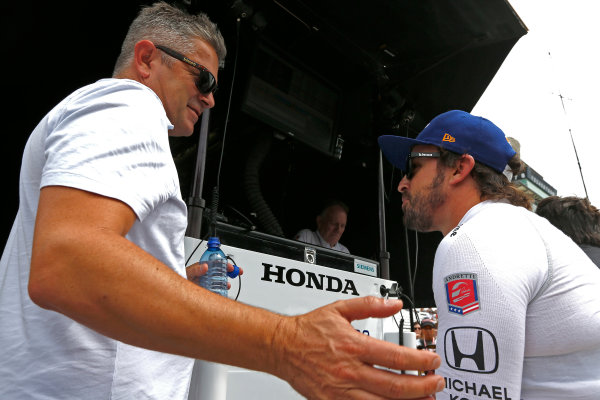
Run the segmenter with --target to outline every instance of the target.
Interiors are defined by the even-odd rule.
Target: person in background
[[[563,232],[573,240],[588,256],[600,268],[600,210],[591,204],[588,198],[582,198],[574,196],[561,197],[559,196],[550,196],[540,201],[537,206],[536,211],[537,214],[549,220],[552,224]]]
[[[487,119],[459,110],[452,110],[434,117],[415,139],[401,136],[383,135],[377,140],[385,156],[395,167],[405,172],[397,188],[402,195],[403,224],[408,228],[421,232],[439,231],[444,235],[436,250],[433,268],[432,285],[438,316],[438,338],[435,349],[442,359],[442,366],[435,371],[444,377],[447,387],[436,398],[481,400],[493,398],[539,400],[594,400],[600,398],[600,283],[600,271],[578,246],[545,219],[530,211],[531,199],[512,183],[512,176],[522,170],[522,164],[500,128]],[[564,326],[577,326],[577,340],[570,340],[564,333]]]
[[[413,327],[413,332],[415,332],[417,343],[421,338],[421,330],[422,332],[421,325],[418,323],[420,322],[414,322]]]
[[[111,79],[103,79],[75,91],[49,112],[33,131],[25,147],[20,176],[20,206],[0,263],[0,399],[186,399],[195,358],[271,373],[288,382],[306,398],[426,398],[444,385],[440,376],[416,379],[383,371],[375,365],[401,370],[421,369],[439,364],[439,357],[377,340],[354,330],[351,320],[392,316],[402,308],[402,302],[370,297],[339,301],[303,315],[285,316],[243,304],[205,290],[187,279],[183,243],[187,222],[187,208],[181,197],[177,172],[169,147],[169,136],[190,136],[202,112],[214,106],[218,71],[226,53],[222,35],[205,14],[191,15],[162,1],[143,8],[128,29]]]
[[[434,321],[428,318],[421,320],[421,338],[417,342],[417,349],[424,349],[432,351],[435,351],[436,341],[436,325]]]
[[[421,339],[418,340],[416,348],[420,350],[426,350],[432,352],[436,352],[436,341],[437,329],[436,324],[433,320],[429,318],[421,319]],[[423,375],[434,374],[436,370],[429,370],[421,372]]]
[[[303,242],[335,250],[346,253],[350,253],[348,249],[343,245],[339,241],[346,227],[349,208],[343,202],[336,200],[328,200],[316,218],[317,229],[314,232],[309,229],[304,229],[300,231],[295,235],[294,239]]]

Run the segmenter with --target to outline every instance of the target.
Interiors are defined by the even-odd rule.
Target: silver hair
[[[113,71],[113,77],[118,75],[133,61],[135,44],[142,40],[149,40],[156,44],[160,44],[173,49],[183,54],[188,54],[195,50],[193,39],[203,40],[213,47],[216,53],[221,67],[223,66],[226,53],[224,40],[217,26],[203,13],[192,15],[178,8],[161,1],[149,6],[143,7],[138,15],[131,24],[121,47],[121,51]],[[175,60],[163,54],[162,58],[164,63],[170,66]]]

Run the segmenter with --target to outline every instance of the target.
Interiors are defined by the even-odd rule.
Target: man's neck
[[[456,227],[467,212],[473,207],[482,201],[480,192],[473,182],[468,183],[464,181],[462,185],[452,188],[448,193],[446,204],[438,210],[438,221],[440,221],[439,227],[444,237]]]

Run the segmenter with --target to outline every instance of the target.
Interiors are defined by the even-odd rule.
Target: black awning
[[[414,128],[418,129],[437,114],[452,109],[471,111],[518,39],[527,33],[527,28],[506,0],[460,0],[432,0],[410,1],[386,0],[269,0],[253,2],[253,12],[266,16],[270,31],[285,46],[289,46],[292,37],[311,36],[311,40],[304,41],[306,47],[298,53],[319,55],[315,42],[320,42],[324,49],[333,47],[351,63],[366,69],[379,86],[383,96],[389,95],[398,108],[389,112],[401,116],[403,109],[413,109],[416,113]],[[295,43],[296,49],[302,49],[302,43]],[[384,105],[393,108],[394,104]]]

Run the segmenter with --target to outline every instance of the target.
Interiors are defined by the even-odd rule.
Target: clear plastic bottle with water
[[[208,272],[200,277],[199,282],[200,286],[213,292],[221,295],[227,297],[228,293],[227,285],[228,281],[227,268],[227,257],[220,248],[220,241],[218,237],[210,237],[208,241],[208,248],[202,255],[199,262],[202,263],[206,262],[208,265]]]

